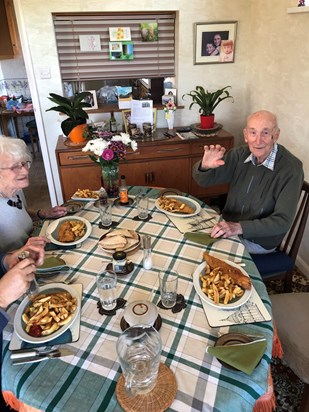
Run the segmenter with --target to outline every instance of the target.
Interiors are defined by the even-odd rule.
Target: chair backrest
[[[291,227],[287,235],[283,241],[280,246],[280,250],[290,256],[293,261],[295,262],[302,239],[303,235],[306,225],[308,217],[309,209],[309,183],[304,181],[301,192],[297,212],[295,218]]]

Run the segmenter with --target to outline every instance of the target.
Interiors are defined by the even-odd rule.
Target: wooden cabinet
[[[14,8],[13,0],[0,0],[0,55],[0,59],[11,59],[19,55],[19,39],[17,26]]]
[[[233,145],[233,136],[229,133],[221,130],[217,136],[194,140],[181,140],[177,137],[169,140],[156,140],[148,142],[138,142],[138,148],[136,153],[129,149],[125,161],[120,162],[120,174],[124,174],[128,185],[148,186],[174,188],[193,195],[201,199],[205,199],[219,195],[227,191],[227,185],[214,186],[205,189],[198,186],[192,179],[192,168],[195,162],[202,159],[204,144],[222,144],[228,151]],[[101,186],[101,169],[92,162],[87,154],[76,148],[65,146],[63,142],[63,137],[59,137],[56,152],[58,166],[62,188],[63,197],[66,202],[78,188],[96,190]]]

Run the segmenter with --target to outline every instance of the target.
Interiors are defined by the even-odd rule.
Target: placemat
[[[187,217],[167,216],[181,233],[190,232],[202,231],[206,233],[210,233],[211,229],[218,220],[219,216],[215,210],[211,209],[202,209],[198,215],[191,217]]]
[[[50,346],[75,342],[79,339],[80,331],[81,307],[75,320],[72,324],[70,328],[69,328],[62,334],[59,337],[44,343],[36,344],[25,342],[20,339],[14,331],[10,342],[9,349],[10,350],[28,349],[41,347]],[[83,284],[72,284],[71,287],[74,287],[80,296],[80,302],[82,298],[82,290]]]
[[[201,302],[208,322],[211,327],[216,327],[229,326],[239,324],[253,323],[267,321],[271,321],[271,316],[263,303],[253,285],[252,294],[248,301],[240,307],[236,309],[228,310],[218,309],[208,304],[201,299]]]

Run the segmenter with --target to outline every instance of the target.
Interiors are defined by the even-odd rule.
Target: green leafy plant
[[[201,86],[196,86],[195,90],[193,90],[189,93],[182,95],[183,100],[186,95],[192,98],[192,101],[189,107],[190,110],[194,104],[199,105],[199,113],[202,115],[209,116],[213,114],[215,108],[223,101],[230,98],[233,99],[228,90],[225,89],[230,88],[232,86],[227,86],[221,89],[219,89],[213,92],[206,90]]]
[[[79,92],[81,93],[76,93],[73,97],[69,98],[58,95],[59,94],[50,93],[48,99],[57,104],[57,106],[53,106],[45,111],[56,111],[64,114],[68,116],[61,124],[61,128],[64,134],[64,135],[68,136],[73,129],[75,127],[81,124],[85,124],[89,116],[87,112],[82,108],[91,107],[91,104],[83,100],[92,95],[90,92]]]

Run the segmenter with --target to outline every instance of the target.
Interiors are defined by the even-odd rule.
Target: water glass
[[[148,198],[145,194],[141,194],[136,197],[137,210],[139,219],[144,220],[148,218],[148,212],[149,200]]]
[[[159,370],[162,345],[162,341],[160,335],[152,326],[142,324],[127,328],[120,336],[117,341],[116,348],[125,381],[125,389],[130,396],[143,395],[151,391],[155,386]]]
[[[113,204],[110,200],[106,200],[108,201],[104,204],[99,203],[99,209],[101,221],[102,226],[107,227],[111,226],[112,224],[112,204]]]
[[[96,277],[97,287],[99,294],[101,304],[104,310],[111,310],[115,308],[117,303],[117,296],[116,292],[117,280],[117,276],[115,272],[110,270],[102,270]]]
[[[178,277],[178,273],[173,270],[168,269],[159,271],[159,277],[160,291],[162,303],[164,307],[169,308],[173,308],[176,303],[177,297]]]

